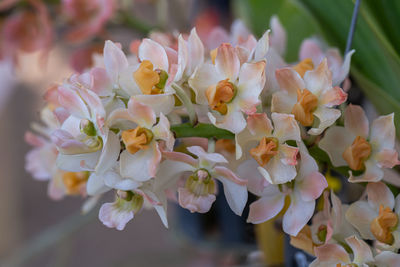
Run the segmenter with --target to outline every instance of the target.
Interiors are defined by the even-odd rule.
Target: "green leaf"
[[[231,132],[227,130],[219,128],[211,124],[199,123],[193,127],[190,123],[183,123],[185,124],[173,125],[171,127],[171,131],[174,132],[176,138],[193,137],[202,137],[210,139],[210,138],[225,139],[234,139],[235,135]]]
[[[319,31],[318,25],[316,21],[298,1],[288,0],[248,0],[250,1],[234,0],[234,10],[237,15],[244,20],[244,21],[257,36],[261,36],[269,27],[270,18],[276,14],[288,33],[286,60],[291,61],[298,61],[298,52],[303,39],[309,37]]]

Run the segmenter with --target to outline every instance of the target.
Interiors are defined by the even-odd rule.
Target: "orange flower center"
[[[217,56],[218,48],[216,48],[210,51],[210,55],[212,62],[212,64],[215,64],[215,60]]]
[[[360,136],[357,136],[353,142],[352,145],[346,148],[342,155],[345,160],[348,164],[351,169],[356,170],[360,170],[364,169],[364,163],[366,159],[370,156],[371,152],[371,146],[366,140],[366,139]]]
[[[62,177],[62,180],[64,185],[66,189],[67,194],[72,195],[76,195],[80,194],[85,186],[89,176],[89,173],[85,171],[81,171],[83,172],[65,172]]]
[[[250,150],[250,155],[262,166],[266,165],[270,160],[270,159],[278,153],[278,141],[276,138],[270,137],[263,137],[260,142],[258,146]]]
[[[131,154],[135,154],[137,152],[142,149],[146,149],[148,144],[152,141],[153,137],[153,133],[149,130],[145,128],[141,127],[136,127],[138,128],[123,131],[121,135],[123,143],[124,143],[126,148]]]
[[[338,267],[358,267],[358,265],[353,263],[343,265],[340,263],[339,263],[335,266]]]
[[[370,228],[372,233],[376,238],[379,241],[390,245],[394,242],[394,238],[391,232],[396,225],[397,227],[398,221],[398,216],[388,207],[384,208],[382,204],[379,209],[379,214],[371,223]]]
[[[314,69],[314,65],[311,58],[307,58],[297,64],[292,68],[302,77],[304,77],[304,75],[307,71],[312,70]]]
[[[229,139],[220,139],[216,141],[215,146],[216,151],[225,151],[229,153],[235,153],[235,143],[233,140]]]
[[[297,92],[297,102],[293,107],[291,112],[295,117],[296,120],[300,122],[303,126],[310,126],[313,124],[314,118],[313,111],[317,108],[318,104],[318,100],[316,96],[309,91],[310,90],[304,89],[302,90],[298,89]]]
[[[219,81],[217,85],[215,87],[214,85],[209,87],[206,91],[206,96],[210,106],[212,109],[217,111],[224,115],[227,113],[227,103],[228,103],[234,98],[236,91],[235,87],[232,83],[228,81],[230,79],[226,79],[226,80]]]
[[[147,60],[143,60],[140,65],[138,69],[133,73],[133,77],[143,94],[150,95],[158,94],[162,93],[169,75],[163,70],[153,70],[153,64]]]

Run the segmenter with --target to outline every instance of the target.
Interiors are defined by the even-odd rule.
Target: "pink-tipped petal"
[[[304,77],[304,81],[306,86],[301,89],[306,88],[312,93],[315,95],[319,95],[322,91],[328,90],[332,88],[332,75],[330,70],[329,70],[326,58],[325,58],[315,70],[312,70],[305,73]]]
[[[297,122],[294,117],[294,115],[290,114],[272,113],[271,117],[273,122],[274,127],[274,131],[273,133],[274,137],[278,138],[280,143],[283,143],[289,140],[294,140],[299,141],[301,140],[300,133],[300,129]]]
[[[371,145],[375,146],[378,149],[394,149],[395,139],[394,113],[385,116],[381,116],[374,120],[371,126],[370,141]]]
[[[388,149],[384,149],[375,155],[375,157],[376,161],[377,159],[378,165],[379,167],[388,168],[392,168],[395,166],[400,164],[400,163],[397,150]]]
[[[300,75],[294,70],[291,68],[283,68],[281,69],[277,69],[275,73],[277,81],[281,90],[283,90],[287,91],[289,95],[293,95],[296,96],[297,94],[297,90],[302,90],[306,87],[304,82]]]
[[[150,107],[139,102],[135,99],[131,98],[128,103],[128,110],[129,114],[134,122],[141,126],[151,129],[153,125],[154,125],[156,121],[156,117],[154,112]]]
[[[291,196],[291,201],[290,205],[283,218],[283,228],[284,232],[291,235],[296,236],[300,231],[307,223],[311,218],[314,212],[315,206],[315,201],[304,201],[301,196],[297,193],[293,193]]]
[[[336,86],[322,93],[320,101],[321,104],[326,106],[327,107],[331,107],[339,105],[343,103],[347,100],[347,93],[342,90],[342,88]]]
[[[372,209],[370,205],[365,201],[357,201],[349,206],[347,210],[345,215],[347,220],[356,228],[364,239],[368,239],[372,240],[376,239],[370,230],[370,225],[373,219],[374,219],[378,216],[378,212]]]
[[[188,189],[184,188],[179,188],[178,190],[178,194],[179,202],[180,206],[187,209],[193,213],[196,212],[201,213],[205,213],[209,211],[213,202],[214,202],[216,198],[215,195],[211,194],[206,195],[202,196],[197,196],[190,192]]]
[[[215,61],[215,66],[217,71],[222,77],[229,78],[231,82],[237,81],[236,80],[239,74],[240,66],[240,62],[235,50],[231,45],[227,43],[223,43],[218,47],[217,54]]]
[[[299,149],[297,147],[293,147],[286,144],[282,144],[284,145],[280,145],[279,148],[281,159],[282,162],[287,165],[291,165],[293,166],[297,164],[297,157]]]
[[[375,183],[368,183],[366,190],[368,197],[368,202],[374,210],[378,211],[381,205],[385,208],[390,208],[391,210],[393,209],[395,204],[395,200],[393,194],[389,188],[382,182],[377,182]]]
[[[390,251],[383,251],[376,256],[375,257],[375,263],[377,266],[384,267],[400,266],[400,254],[395,253]]]
[[[271,121],[265,113],[256,113],[249,115],[247,118],[247,125],[248,129],[252,135],[262,134],[267,136],[271,135],[273,128]]]
[[[285,201],[285,195],[280,192],[275,186],[271,186],[271,192],[263,196],[258,200],[254,202],[250,205],[250,209],[249,214],[247,221],[254,224],[258,224],[266,221],[273,218],[283,209]]]
[[[351,236],[345,239],[347,243],[351,248],[353,252],[354,256],[353,262],[360,265],[367,263],[372,263],[374,259],[373,256],[372,252],[368,244],[361,240],[355,236]]]
[[[316,200],[322,193],[325,188],[327,188],[328,184],[324,176],[320,173],[316,171],[305,177],[304,178],[298,188],[299,188],[300,193],[303,200],[306,201]]]
[[[134,215],[132,211],[127,211],[118,209],[115,205],[114,203],[104,203],[101,207],[99,211],[99,218],[102,223],[106,226],[110,228],[115,228],[120,231],[124,229],[127,223],[132,219],[133,219]]]
[[[364,111],[361,106],[349,104],[345,111],[344,118],[344,125],[346,129],[356,136],[360,136],[366,138],[368,137],[369,131],[369,122],[367,117],[366,116]]]
[[[350,258],[349,255],[343,247],[337,244],[327,244],[313,248],[316,256],[320,261],[325,262],[332,261],[332,263],[336,264],[337,262],[348,263],[350,262]]]

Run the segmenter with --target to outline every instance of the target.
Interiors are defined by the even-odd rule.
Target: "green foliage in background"
[[[390,0],[362,0],[352,47],[356,52],[352,58],[351,75],[369,99],[381,114],[396,113],[395,120],[398,136],[400,136],[400,12],[400,1]],[[290,63],[298,59],[298,50],[303,39],[316,35],[322,36],[330,45],[338,47],[343,52],[345,45],[355,1],[349,0],[234,0],[234,7],[236,14],[243,19],[256,34],[260,35],[269,25],[270,16],[277,14],[288,33],[288,50],[286,58]]]

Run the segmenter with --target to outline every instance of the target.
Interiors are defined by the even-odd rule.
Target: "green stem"
[[[193,137],[201,137],[211,139],[211,138],[220,139],[234,139],[235,135],[231,132],[227,130],[219,128],[211,124],[199,123],[193,126],[191,123],[183,123],[185,124],[172,125],[170,130],[174,132],[176,138]]]
[[[174,83],[171,85],[174,90],[175,90],[176,94],[177,98],[178,97],[185,107],[188,113],[190,122],[193,126],[194,125],[197,123],[197,116],[192,102],[191,101],[190,97],[187,95],[183,88],[181,88],[178,84]]]
[[[214,153],[215,151],[215,144],[216,142],[214,138],[210,138],[209,140],[208,138],[208,153]]]

